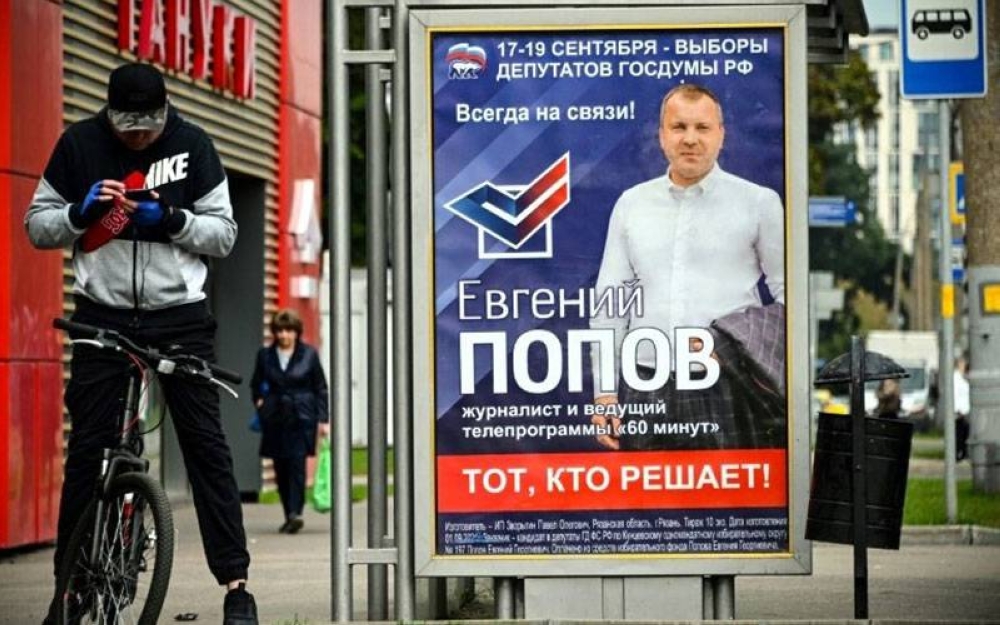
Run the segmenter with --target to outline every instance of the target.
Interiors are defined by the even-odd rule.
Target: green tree
[[[885,315],[873,313],[891,303],[893,292],[892,276],[898,247],[888,240],[871,207],[869,173],[857,164],[855,145],[834,143],[835,129],[844,126],[867,129],[877,121],[880,94],[863,58],[853,51],[844,66],[812,65],[809,69],[809,175],[810,195],[844,196],[855,203],[859,218],[858,223],[842,228],[810,228],[810,270],[832,272],[838,285],[846,289],[847,309],[823,327],[825,336],[820,339],[819,356],[830,358],[846,351],[850,335],[885,324]]]
[[[808,82],[809,94],[809,134],[810,144],[816,144],[829,139],[837,125],[844,122],[854,122],[868,128],[878,120],[877,107],[881,96],[864,59],[856,52],[852,51],[845,65],[814,64],[809,66]]]

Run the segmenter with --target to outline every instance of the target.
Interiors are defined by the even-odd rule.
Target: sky
[[[865,11],[871,28],[879,28],[896,27],[898,24],[898,17],[899,7],[898,0],[864,0]]]

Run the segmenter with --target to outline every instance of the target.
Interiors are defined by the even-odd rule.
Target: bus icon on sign
[[[904,10],[905,20],[901,20],[901,36],[905,35],[906,58],[911,61],[924,62],[971,60],[980,56],[982,24],[978,23],[981,18],[976,9],[976,0],[911,0]]]
[[[972,31],[972,19],[967,9],[939,9],[937,10],[921,10],[916,12],[911,21],[911,32],[921,40],[926,40],[931,34],[949,34],[955,39],[962,39]]]

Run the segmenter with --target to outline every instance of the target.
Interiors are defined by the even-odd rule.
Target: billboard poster
[[[426,365],[434,413],[430,436],[433,510],[431,558],[710,558],[787,557],[792,550],[790,526],[788,359],[785,275],[789,268],[789,121],[787,24],[428,29],[425,48],[432,241],[428,293],[434,304]]]

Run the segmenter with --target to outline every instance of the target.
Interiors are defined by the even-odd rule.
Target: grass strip
[[[904,511],[904,525],[948,525],[945,497],[944,480],[932,478],[909,478],[908,483]],[[974,492],[971,480],[958,480],[957,485],[957,524],[972,524],[987,527],[1000,528],[1000,495]]]

